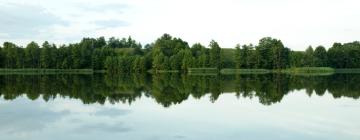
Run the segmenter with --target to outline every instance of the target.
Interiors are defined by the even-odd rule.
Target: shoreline
[[[219,74],[223,75],[254,74],[267,74],[274,73],[281,74],[304,75],[330,75],[338,73],[360,73],[360,69],[356,68],[352,69],[336,69],[328,67],[301,67],[301,68],[275,69],[276,70],[262,69],[240,69],[226,68],[219,70],[212,68],[189,68],[187,74],[192,75],[215,75]],[[107,70],[80,69],[40,69],[26,68],[24,69],[0,69],[0,75],[26,75],[59,74],[88,74],[107,73]],[[151,69],[147,73],[153,74],[172,73],[180,73],[182,72],[171,70],[162,70],[154,73]]]

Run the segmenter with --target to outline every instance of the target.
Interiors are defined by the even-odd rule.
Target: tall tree
[[[136,56],[136,57],[133,63],[132,64],[132,71],[136,73],[137,73],[141,72],[141,68],[142,70],[141,66],[142,68],[141,64],[142,66],[141,61],[141,57],[140,56]]]
[[[326,49],[322,46],[319,46],[315,49],[314,54],[314,65],[318,67],[323,67],[327,66],[327,64],[328,62]]]
[[[288,65],[288,59],[289,49],[284,47],[283,42],[282,44],[281,40],[270,38],[272,37],[267,37],[260,39],[259,44],[256,48],[256,50],[258,54],[258,65],[260,68],[271,69],[277,69],[286,68]]]
[[[40,54],[40,62],[41,68],[50,68],[52,62],[50,61],[52,60],[51,55],[51,44],[50,46],[49,42],[45,41],[42,45],[41,51]]]
[[[81,67],[82,61],[81,63],[82,59],[81,54],[81,49],[79,45],[75,44],[76,45],[70,45],[71,50],[72,64],[72,68],[77,69],[83,68]]]
[[[240,53],[241,55],[241,50],[240,46],[241,48],[240,44],[237,44],[235,48],[236,49],[235,54],[235,56],[236,68],[239,69],[242,67],[242,62],[246,60],[241,59]]]
[[[3,47],[4,60],[5,58],[4,62],[5,68],[16,68],[16,61],[18,58],[17,54],[16,56],[17,47],[14,43],[8,42],[4,42],[3,46],[4,48]]]
[[[310,46],[306,49],[305,54],[305,66],[309,67],[313,67],[314,65],[314,51],[312,47],[313,46]]]
[[[272,52],[273,42],[274,42],[272,38],[268,37],[267,37],[260,39],[258,46],[256,47],[256,51],[258,54],[258,64],[259,68],[272,69],[273,65],[273,58]]]
[[[2,47],[0,45],[0,68],[4,68],[5,58]]]
[[[249,45],[242,45],[244,46],[237,45],[236,48],[236,59],[235,57],[236,64],[236,68],[249,68],[253,65],[255,65],[250,63],[252,63],[250,57],[251,59],[251,56],[252,44]]]
[[[183,71],[186,71],[193,66],[193,60],[192,51],[191,53],[190,49],[186,49],[182,51],[184,51],[184,56],[182,61],[182,65],[181,67]]]
[[[210,63],[211,67],[213,67],[219,69],[221,68],[221,49],[219,45],[216,41],[212,40],[210,43],[209,48],[210,46]]]
[[[30,42],[25,49],[26,66],[26,67],[31,68],[39,68],[40,66],[40,48],[38,44],[34,42]]]
[[[163,57],[165,57],[163,53],[159,52],[161,53],[156,53],[156,55],[153,55],[153,62],[152,64],[153,70],[157,71],[163,69],[163,63],[165,58]]]
[[[289,59],[290,63],[290,66],[293,67],[304,67],[305,65],[305,52],[303,51],[291,51],[289,55],[290,55]]]

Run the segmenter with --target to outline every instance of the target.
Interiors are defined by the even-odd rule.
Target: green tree
[[[305,54],[305,66],[309,67],[313,67],[314,65],[314,51],[312,47],[313,46],[310,46],[306,49]]]
[[[205,58],[200,58],[204,55],[206,55],[206,50],[205,46],[204,46],[199,43],[194,43],[196,44],[192,45],[191,50],[193,58],[194,56],[194,61],[195,61],[193,65],[193,67],[205,67],[202,65],[206,65],[205,63],[207,62],[200,62],[205,60],[203,59],[207,59],[204,57]],[[201,60],[202,59],[204,60]]]
[[[25,49],[25,57],[26,67],[31,68],[39,68],[40,66],[40,48],[38,44],[34,42],[30,42]]]
[[[18,58],[16,51],[17,53],[17,47],[14,43],[8,42],[4,42],[3,46],[4,48],[3,47],[4,62],[5,68],[16,68],[16,62]]]
[[[242,65],[242,61],[246,61],[240,58],[242,57],[240,55],[241,53],[241,49],[240,46],[241,48],[240,44],[237,44],[235,48],[236,49],[235,54],[235,60],[236,64],[235,64],[237,69],[239,69],[243,66],[240,65]]]
[[[103,50],[99,49],[95,49],[92,54],[92,68],[96,70],[101,70],[103,68],[101,60],[101,54],[102,56],[101,52],[102,53],[101,51]]]
[[[94,44],[94,48],[101,48],[106,46],[106,44],[107,46],[106,41],[104,37],[101,37],[97,38]]]
[[[57,68],[58,63],[62,61],[62,59],[59,59],[58,52],[58,50],[55,44],[52,44],[50,48],[50,68],[54,68],[57,69],[58,67]]]
[[[52,62],[50,61],[52,60],[51,55],[51,44],[50,46],[49,42],[45,41],[42,45],[41,51],[40,54],[40,60],[41,68],[50,68]]]
[[[146,65],[146,61],[144,57],[141,57],[140,60],[139,64],[140,68],[140,72],[145,72],[147,70]]]
[[[256,51],[258,54],[258,64],[259,68],[272,69],[273,63],[272,53],[273,39],[269,37],[264,38],[260,39],[258,46],[256,47]]]
[[[187,49],[183,50],[184,52],[184,56],[182,60],[182,62],[181,69],[185,72],[189,69],[187,68],[191,68],[193,65],[192,66],[193,62],[193,58],[192,53],[190,50],[191,49]]]
[[[23,48],[17,47],[16,47],[14,51],[15,51],[15,59],[16,63],[15,68],[24,68],[25,66],[25,59],[24,59],[25,57],[25,53]]]
[[[253,65],[249,64],[251,63],[251,58],[252,44],[248,45],[246,45],[240,46],[239,43],[236,47],[236,54],[235,56],[236,68],[249,68]]]
[[[182,57],[182,52],[179,52],[178,54],[171,56],[169,62],[170,60],[170,64],[171,70],[180,70],[181,68],[182,63],[182,59],[183,55]]]
[[[162,68],[162,70],[171,70],[171,67],[170,58],[166,56],[164,56]]]
[[[169,69],[175,70],[175,69],[179,70],[181,69],[177,69],[179,65],[180,64],[174,61],[180,60],[181,62],[182,58],[181,55],[177,54],[182,50],[190,48],[189,47],[187,43],[179,38],[174,38],[168,34],[165,34],[159,38],[155,41],[154,46],[152,49],[152,55],[153,61],[152,66],[155,71],[162,70],[171,70]]]
[[[289,60],[290,58],[289,62],[290,60],[290,66],[293,67],[304,67],[305,65],[305,52],[303,51],[291,51],[289,55],[290,55]]]
[[[318,67],[323,67],[327,66],[327,64],[328,62],[326,49],[322,46],[319,46],[315,49],[314,54],[314,65]]]
[[[256,52],[258,53],[258,64],[259,68],[272,69],[279,69],[286,68],[288,65],[288,58],[290,50],[287,47],[286,49],[281,41],[281,40],[270,38],[272,37],[267,37],[260,39],[259,44],[256,48]]]
[[[109,38],[107,45],[108,47],[113,48],[121,48],[122,44],[121,46],[120,40],[114,37],[110,37],[112,38]]]
[[[210,62],[209,62],[211,67],[218,68],[216,69],[221,69],[221,49],[219,45],[216,41],[212,40],[210,43],[209,48],[210,46]]]
[[[106,56],[105,63],[105,67],[108,72],[108,73],[112,74],[116,74],[119,73],[118,67],[119,65],[119,59],[117,57],[113,56],[108,56],[107,58]]]
[[[165,58],[164,54],[160,52],[161,53],[157,53],[157,55],[154,55],[153,60],[153,65],[152,63],[153,69],[154,71],[155,69],[155,71],[163,69],[163,63]]]
[[[136,56],[136,57],[132,65],[132,71],[136,73],[142,72],[141,71],[142,68],[140,67],[142,67],[141,64],[142,66],[141,61],[141,57],[140,56]]]
[[[82,59],[81,54],[81,49],[79,45],[70,45],[71,51],[72,64],[72,68],[76,69],[80,69],[81,67],[81,63]]]
[[[4,68],[5,60],[4,52],[3,51],[2,47],[0,47],[0,68]]]

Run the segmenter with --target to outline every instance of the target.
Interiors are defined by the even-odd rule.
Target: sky
[[[281,39],[285,46],[295,50],[304,50],[310,45],[314,46],[323,45],[328,48],[335,42],[351,42],[360,39],[360,1],[356,0],[252,0],[100,0],[0,0],[0,42],[11,41],[23,46],[32,41],[42,42],[46,40],[58,44],[64,44],[78,42],[84,37],[98,37],[103,36],[108,38],[113,36],[119,38],[130,36],[143,44],[152,43],[163,34],[167,33],[175,37],[179,37],[191,44],[200,43],[207,46],[212,39],[216,41],[224,48],[231,48],[238,44],[257,44],[259,39],[266,37]]]

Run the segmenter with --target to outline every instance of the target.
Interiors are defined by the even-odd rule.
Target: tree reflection
[[[41,98],[46,101],[52,100],[56,98],[72,98],[81,100],[85,104],[89,104],[96,103],[103,104],[107,102],[114,104],[119,103],[126,103],[130,104],[143,96],[147,98],[152,98],[158,103],[165,107],[182,103],[191,96],[194,98],[199,99],[208,94],[211,102],[215,102],[223,93],[235,93],[236,97],[249,98],[258,98],[259,102],[265,105],[269,105],[280,102],[286,94],[290,93],[295,90],[300,90],[304,89],[309,96],[315,94],[319,96],[323,95],[328,91],[335,98],[346,97],[358,99],[360,94],[360,74],[337,74],[329,76],[302,76],[279,74],[245,75],[228,76],[220,75],[208,75],[206,76],[196,75],[164,74],[156,75],[137,74],[135,75],[4,75],[0,76],[0,93],[1,97],[7,100],[12,100],[25,95],[28,99],[35,100]]]

